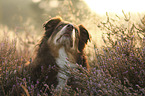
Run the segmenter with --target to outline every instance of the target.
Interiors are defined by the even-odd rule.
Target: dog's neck
[[[56,57],[56,61],[57,65],[61,68],[60,69],[57,76],[58,80],[58,84],[57,88],[61,87],[62,89],[64,87],[66,83],[68,78],[69,78],[66,74],[66,73],[67,71],[68,74],[69,72],[69,68],[75,68],[76,67],[75,63],[76,65],[76,61],[71,62],[71,61],[68,60],[72,58],[69,58],[69,57],[64,47],[61,47],[58,52],[59,54],[57,58]],[[72,60],[74,60],[73,58]],[[66,72],[65,72],[63,71],[66,71]]]
[[[75,57],[71,55],[74,55],[68,52],[66,52],[65,47],[61,47],[58,52],[58,58],[57,56],[56,61],[57,65],[61,68],[64,68],[65,66],[69,67],[73,67],[76,62],[75,58],[72,57]]]

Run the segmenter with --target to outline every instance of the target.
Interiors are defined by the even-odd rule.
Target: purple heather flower
[[[50,87],[46,84],[43,85],[46,86],[47,88]]]
[[[41,93],[44,91],[40,90]]]
[[[37,84],[39,84],[39,81],[37,79]]]
[[[125,71],[125,72],[122,73],[124,74],[129,73],[127,72],[129,71]]]
[[[125,56],[127,54],[122,54],[122,56]]]
[[[31,85],[31,89],[34,89],[34,85]]]
[[[111,61],[113,59],[110,58],[107,60]]]
[[[23,81],[26,81],[26,78],[23,78]]]
[[[115,59],[120,60],[119,56],[118,58]]]
[[[119,48],[120,47],[117,47],[117,51]]]
[[[134,56],[133,52],[132,54],[131,52],[131,56]]]
[[[13,91],[15,89],[16,85],[13,85],[12,90]]]
[[[43,66],[41,66],[41,70],[43,70]]]
[[[46,76],[46,79],[48,79],[48,76]]]
[[[135,73],[136,74],[138,74],[137,70]]]
[[[29,85],[28,87],[29,91],[31,89]]]

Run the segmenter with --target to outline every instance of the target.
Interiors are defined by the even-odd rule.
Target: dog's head
[[[48,38],[48,42],[58,47],[64,46],[65,47],[68,49],[76,49],[80,51],[81,52],[84,48],[88,41],[89,39],[90,41],[90,36],[88,32],[83,26],[84,25],[79,25],[79,26],[63,21],[60,17],[56,17],[54,18],[53,18],[48,21],[44,24],[45,32],[45,37]]]

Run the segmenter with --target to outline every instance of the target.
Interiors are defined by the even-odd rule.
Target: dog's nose
[[[72,24],[68,24],[67,27],[71,29],[73,29],[73,25]]]

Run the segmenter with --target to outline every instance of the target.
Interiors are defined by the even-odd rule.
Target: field
[[[28,72],[24,69],[20,70],[19,66],[20,67],[24,67],[22,66],[27,63],[31,63],[32,56],[35,46],[43,33],[35,34],[35,29],[30,26],[22,29],[16,28],[16,30],[11,30],[4,26],[0,26],[1,30],[0,31],[1,34],[0,39],[0,96],[21,96],[19,95],[28,96],[47,96],[47,90],[49,90],[52,95],[59,96],[119,96],[145,96],[145,17],[134,21],[133,14],[127,14],[123,12],[123,16],[111,16],[106,13],[106,17],[97,17],[96,15],[92,14],[88,16],[83,16],[83,19],[79,19],[79,17],[71,15],[73,14],[67,15],[60,15],[65,19],[76,24],[83,23],[86,27],[92,36],[92,40],[89,43],[86,49],[86,54],[89,62],[90,68],[89,73],[84,67],[77,65],[79,68],[74,70],[70,69],[71,73],[68,73],[68,75],[74,77],[72,84],[76,84],[76,88],[72,88],[71,85],[66,85],[64,89],[60,91],[56,90],[53,86],[48,86],[46,81],[40,82],[37,79],[37,85],[32,82]],[[39,83],[44,83],[44,86],[38,87]],[[19,74],[19,72],[20,71],[23,73]],[[19,31],[22,31],[20,35]],[[135,23],[140,22],[142,23]]]
[[[64,96],[68,95],[72,96],[85,96],[106,95],[104,96],[112,95],[119,96],[126,95],[124,96],[133,95],[145,95],[145,41],[145,37],[144,39],[145,34],[144,28],[131,22],[129,17],[128,19],[126,13],[123,19],[125,21],[121,21],[121,17],[117,22],[107,15],[107,22],[101,22],[98,26],[99,29],[105,32],[102,35],[102,39],[105,43],[100,48],[93,40],[86,49],[86,53],[88,57],[91,68],[89,72],[81,66],[78,65],[79,69],[74,71],[70,69],[71,71],[71,76],[75,77],[74,83],[77,85],[76,90],[72,90],[71,86],[66,85],[66,88],[59,92],[52,87],[54,86],[49,86],[43,82],[45,85],[38,89],[36,84],[34,85],[30,78],[28,73],[23,70],[23,74],[18,74],[19,67],[31,60],[31,54],[34,48],[28,48],[35,44],[34,39],[31,34],[20,37],[12,32],[6,31],[8,32],[2,31],[3,35],[0,44],[0,65],[1,71],[0,69],[1,77],[0,85],[1,90],[0,95],[8,95],[15,94],[20,95],[19,90],[23,90],[25,94],[29,96],[29,95],[33,96],[38,95],[47,95],[46,90],[50,90],[54,94],[58,94],[62,93]],[[122,24],[118,24],[120,21],[124,23],[124,27]],[[90,52],[95,52],[91,55]],[[38,83],[42,83],[39,80]],[[144,25],[144,22],[141,23]],[[13,38],[9,37],[13,36]]]

